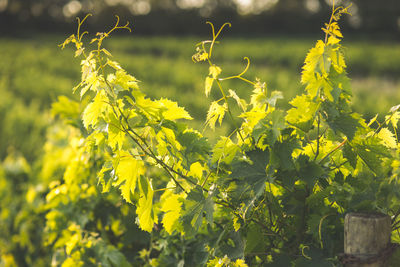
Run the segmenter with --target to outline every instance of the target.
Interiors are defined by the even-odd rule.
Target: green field
[[[0,38],[0,92],[2,96],[0,102],[0,158],[4,159],[8,153],[19,151],[31,162],[41,154],[41,147],[45,138],[45,129],[51,119],[49,108],[59,95],[74,97],[70,90],[79,82],[80,60],[73,57],[73,51],[69,48],[63,51],[56,45],[63,42],[64,36],[42,35],[32,39],[14,38]],[[195,119],[193,126],[201,130],[210,101],[218,97],[218,92],[208,100],[204,95],[204,79],[208,71],[207,65],[192,62],[191,57],[195,50],[195,44],[203,40],[198,37],[138,37],[133,34],[128,37],[115,37],[105,43],[105,47],[112,53],[118,62],[141,82],[141,86],[148,95],[158,98],[164,97],[176,100],[189,111]],[[222,75],[228,76],[240,73],[245,66],[244,56],[251,59],[251,66],[246,77],[252,81],[257,77],[266,82],[269,89],[282,91],[285,98],[280,104],[284,106],[295,95],[301,92],[302,86],[299,81],[302,63],[308,50],[314,43],[314,39],[285,37],[235,39],[222,37],[221,42],[215,49],[216,63],[222,66],[223,71]],[[352,79],[354,98],[354,109],[369,118],[377,113],[385,114],[390,107],[400,103],[400,44],[396,43],[353,41],[344,41],[349,74]],[[251,87],[241,83],[232,82],[226,86],[236,90],[245,98],[250,94]],[[213,133],[205,133],[212,138]]]

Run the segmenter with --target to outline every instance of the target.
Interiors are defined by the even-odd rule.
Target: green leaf
[[[358,129],[356,128],[361,126],[358,119],[354,115],[347,113],[341,113],[332,120],[329,120],[327,121],[329,125],[334,131],[338,131],[341,132],[348,137],[349,140],[352,140],[357,130]]]
[[[101,184],[102,186],[102,193],[109,192],[110,189],[112,184],[112,176],[111,174],[113,169],[112,166],[112,162],[110,161],[108,161],[104,163],[101,169],[98,173],[97,175],[98,179],[98,184]]]
[[[77,102],[70,99],[65,96],[59,96],[57,102],[52,103],[51,108],[51,114],[54,116],[58,115],[62,118],[71,119],[75,118],[79,118],[80,108],[80,104]]]
[[[113,84],[117,88],[114,88],[114,91],[118,92],[122,90],[129,90],[129,88],[137,89],[138,87],[136,78],[126,73],[126,71],[121,69],[117,69],[115,73],[115,76],[108,76],[111,78],[108,78],[109,82]]]
[[[379,114],[377,114],[368,122],[367,127],[370,127],[375,121],[376,123]]]
[[[236,93],[236,92],[230,89],[229,90],[229,94],[230,94],[229,96],[233,98],[237,103],[240,108],[245,112],[247,108],[247,104],[245,100],[239,98],[239,97]]]
[[[308,83],[315,79],[314,73],[318,73],[321,76],[329,72],[330,64],[325,49],[325,45],[322,40],[318,40],[315,46],[310,49],[306,57],[305,62],[302,73],[301,82],[304,84]],[[315,95],[314,93],[310,95]]]
[[[393,114],[385,116],[385,122],[390,116],[390,122],[395,130],[396,129],[398,128],[398,122],[400,119],[400,113],[399,111],[395,111],[394,113],[393,111]],[[393,107],[392,108],[393,110]]]
[[[107,58],[107,63],[105,63],[116,70],[120,70],[122,69],[119,63],[111,60]]]
[[[107,109],[108,105],[107,103],[108,99],[103,91],[99,91],[101,92],[98,92],[93,101],[87,105],[82,115],[82,117],[83,123],[86,129],[89,129],[89,126],[95,126],[99,120],[99,117],[102,116],[103,112]]]
[[[158,217],[154,214],[153,205],[153,189],[151,184],[145,176],[140,176],[139,181],[139,187],[140,197],[137,206],[136,212],[138,216],[139,225],[141,229],[148,232],[152,231],[154,224],[158,222]]]
[[[288,140],[285,142],[276,142],[273,147],[271,151],[271,162],[274,166],[279,167],[283,170],[293,170],[295,167],[293,160],[292,153],[295,146],[296,145]]]
[[[161,104],[161,108],[162,110],[161,112],[164,119],[174,121],[178,119],[186,119],[191,120],[193,119],[189,114],[183,107],[179,107],[177,103],[167,99],[162,98],[159,100],[157,100],[157,103]]]
[[[351,197],[351,199],[348,204],[351,209],[355,211],[366,212],[370,212],[375,210],[377,206],[376,201],[376,195],[377,190],[373,190],[373,188],[369,187],[361,191],[353,193]]]
[[[125,141],[125,132],[121,130],[122,127],[120,122],[115,116],[112,112],[108,118],[106,130],[108,134],[107,143],[113,150],[117,149],[122,149],[122,147]]]
[[[102,82],[102,77],[98,75],[97,71],[94,71],[90,70],[87,75],[84,81],[82,78],[80,97],[82,99],[85,93],[89,90],[91,90],[95,92],[99,91],[100,88],[103,88],[104,84],[103,80]],[[77,89],[79,88],[79,84],[76,88]]]
[[[214,79],[216,79],[218,77],[222,70],[221,69],[221,68],[215,65],[213,65],[209,67],[209,75]]]
[[[290,103],[293,107],[287,113],[286,119],[288,123],[297,127],[305,132],[309,131],[313,125],[314,117],[318,109],[318,104],[313,101],[309,96],[305,95],[301,95],[295,97]]]
[[[185,129],[177,135],[177,139],[180,144],[184,147],[184,151],[180,151],[184,154],[183,160],[186,168],[190,168],[193,163],[200,160],[208,160],[210,153],[210,145],[207,139],[198,132],[192,129]]]
[[[324,171],[321,166],[314,162],[315,161],[310,161],[309,157],[306,155],[301,155],[297,158],[296,162],[296,166],[297,164],[299,178],[304,181],[308,184],[310,188],[313,188],[317,180],[323,176],[324,172]]]
[[[103,251],[104,255],[105,258],[113,264],[109,266],[131,267],[131,265],[127,260],[125,256],[118,250],[113,246],[112,245],[108,245],[106,249],[106,251]]]
[[[203,172],[206,171],[206,168],[202,166],[203,165],[199,162],[194,162],[196,163],[191,164],[189,174],[194,177],[201,181],[203,177]]]
[[[215,101],[211,103],[209,110],[207,114],[207,119],[206,124],[209,125],[211,129],[215,129],[215,124],[218,119],[220,125],[221,125],[223,118],[228,109],[228,107],[227,103],[222,104],[224,105],[219,105],[217,101]]]
[[[222,254],[227,256],[232,259],[237,259],[244,258],[245,244],[246,246],[245,241],[243,237],[240,232],[230,231],[224,237],[224,241],[226,242],[222,242],[219,247]],[[234,265],[232,266],[236,266],[238,265]],[[244,265],[240,265],[238,266],[242,266]]]
[[[364,138],[360,137],[355,140],[351,144],[354,150],[353,150],[367,166],[371,171],[378,175],[381,173],[383,160],[385,158],[390,158],[391,156],[387,148],[383,145],[378,137],[374,136]]]
[[[387,128],[383,128],[379,131],[378,136],[382,141],[382,144],[389,148],[393,148],[391,149],[397,148],[397,142],[395,137],[393,133]]]
[[[266,137],[262,139],[263,144],[268,144],[271,146],[277,141],[280,135],[282,130],[286,129],[286,125],[283,111],[279,110],[274,110],[274,111],[268,114],[266,118],[268,121],[268,125],[265,124],[265,120],[260,121],[255,127],[253,133],[253,137],[257,142],[262,134]]]
[[[116,168],[115,167],[117,179],[113,184],[115,186],[119,186],[122,196],[127,202],[132,203],[130,196],[131,193],[134,194],[137,182],[139,176],[145,174],[143,169],[144,165],[143,161],[135,159],[132,155],[125,151],[121,151],[119,157],[119,161]]]
[[[355,153],[350,145],[346,143],[344,146],[343,150],[343,154],[346,159],[347,157],[347,159],[352,167],[355,169],[357,164],[357,154]]]
[[[207,198],[204,197],[201,186],[197,186],[189,192],[185,201],[184,202],[183,215],[181,219],[185,232],[189,234],[194,229],[196,231],[201,227],[203,218],[205,216],[207,223],[211,224],[213,223],[214,203],[212,197],[217,192],[210,187]]]
[[[349,79],[344,71],[340,72],[337,71],[336,68],[332,68],[329,74],[328,79],[332,89],[331,93],[333,97],[334,103],[338,103],[339,100],[341,95],[347,97],[352,95],[350,79]]]
[[[206,77],[205,84],[205,93],[207,97],[208,97],[211,91],[214,80],[214,78],[208,77]]]
[[[247,183],[252,184],[257,182],[261,180],[262,181],[266,180],[266,167],[269,162],[269,150],[264,151],[260,150],[254,150],[249,152],[246,152],[246,156],[245,160],[236,161],[232,165],[232,172],[230,176],[232,178],[239,178],[243,180]]]
[[[213,163],[219,162],[223,162],[227,164],[230,164],[239,150],[240,149],[238,145],[232,142],[230,138],[222,136],[215,146],[214,145],[211,161]]]
[[[256,125],[263,119],[264,119],[267,114],[267,112],[265,106],[255,106],[250,110],[239,115],[240,118],[243,118],[244,122],[242,123],[241,130],[245,133],[251,133]]]
[[[165,230],[170,234],[178,227],[179,223],[179,219],[181,211],[182,202],[179,199],[182,197],[180,196],[171,192],[171,190],[167,190],[162,196],[160,201],[161,203],[161,210],[165,213],[162,220],[163,225]]]
[[[260,225],[253,223],[247,226],[248,230],[247,230],[245,242],[246,242],[245,251],[245,253],[249,253],[253,252],[264,251],[265,248],[268,241],[266,240],[264,236],[259,234],[264,231],[263,230]]]
[[[277,106],[276,105],[277,100],[282,99],[284,98],[282,92],[278,91],[272,91],[271,96],[267,99],[267,103],[273,107]]]
[[[204,196],[200,187],[196,187],[190,191],[184,203],[184,212],[182,218],[181,216],[182,223],[184,227],[186,233],[190,233],[193,227],[197,231],[202,224],[203,214],[203,206],[205,202]]]
[[[254,204],[255,202],[265,191],[266,182],[268,178],[266,171],[266,166],[268,165],[270,156],[268,150],[254,150],[246,153],[246,156],[239,160],[232,163],[232,171],[227,182],[231,183],[231,187],[229,195],[235,203],[241,203],[242,207],[241,208],[242,215],[244,218]],[[232,183],[237,186],[232,187]]]
[[[265,83],[261,83],[259,79],[257,77],[256,80],[256,84],[255,82],[254,87],[253,94],[251,95],[250,104],[254,107],[252,108],[260,107],[264,106],[268,102],[266,85]]]

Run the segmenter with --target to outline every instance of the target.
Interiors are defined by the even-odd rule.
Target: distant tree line
[[[131,21],[135,26],[135,32],[141,34],[206,34],[209,29],[203,25],[206,20],[210,20],[217,24],[229,21],[234,25],[234,32],[241,35],[246,34],[264,35],[268,33],[299,34],[316,33],[321,26],[321,22],[329,16],[331,8],[331,0],[188,0],[0,0],[0,29],[1,33],[16,34],[21,32],[38,31],[64,32],[69,29],[76,17],[89,13],[93,13],[93,18],[89,20],[88,25],[92,30],[100,30],[113,23],[114,15],[118,14],[122,19]],[[391,38],[400,38],[400,7],[399,0],[387,0],[383,1],[369,0],[336,0],[336,4],[347,5],[352,5],[350,9],[353,15],[346,18],[344,24],[344,32],[355,32],[369,36],[377,36]]]

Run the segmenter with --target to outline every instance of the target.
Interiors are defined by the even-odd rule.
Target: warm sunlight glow
[[[72,1],[68,3],[63,7],[62,11],[65,17],[71,17],[76,15],[82,9],[82,5],[79,1],[75,0]]]
[[[279,0],[234,0],[237,5],[238,12],[243,15],[252,14],[260,14],[260,13],[273,7]]]
[[[205,1],[203,0],[177,0],[177,4],[179,8],[186,9],[195,8],[199,8],[203,6]]]
[[[8,0],[0,0],[0,12],[5,10],[6,9],[8,4]]]

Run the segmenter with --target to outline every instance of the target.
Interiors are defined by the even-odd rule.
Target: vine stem
[[[243,81],[248,83],[254,86],[257,84],[247,79],[242,77],[247,71],[249,69],[250,65],[250,59],[248,57],[244,57],[244,61],[245,59],[247,63],[245,68],[240,74],[223,78],[217,79],[220,81],[222,81],[234,79],[238,79],[243,80]]]
[[[337,146],[334,149],[327,153],[328,154],[324,156],[318,163],[319,164],[321,163],[332,154],[346,144],[348,141],[347,137],[345,137],[343,141]]]
[[[334,215],[336,214],[331,213],[329,214],[328,214],[322,217],[319,223],[318,231],[320,242],[321,249],[323,249],[322,234],[322,224],[325,219],[330,216]]]
[[[156,157],[153,157],[152,152],[153,151],[149,152],[143,148],[141,144],[129,133],[130,132],[126,130],[123,132],[126,132],[130,137],[141,149],[145,154],[151,157],[156,160],[156,162],[162,166],[167,173],[179,188],[186,193],[188,192],[183,188],[183,187],[175,178],[170,171],[170,170],[169,166],[166,166],[164,162],[160,160]]]
[[[212,31],[213,39],[210,46],[209,54],[209,58],[211,58],[212,54],[212,51],[216,40],[221,32],[225,26],[231,27],[231,24],[229,23],[224,23],[220,28],[216,34],[215,35],[215,30],[214,26],[211,22],[207,21],[206,23],[210,25],[212,29]]]
[[[171,173],[169,167],[170,166],[165,165],[165,163],[160,160],[156,157],[152,156],[155,154],[151,151],[152,150],[148,151],[142,146],[138,140],[134,138],[128,130],[124,128],[120,128],[116,125],[112,124],[112,125],[121,131],[126,133],[139,147],[147,156],[149,156],[155,160],[156,160],[156,162],[162,166],[167,173],[173,180],[178,187],[186,193],[187,193],[185,189],[183,187],[175,178]]]
[[[383,127],[385,125],[389,122],[394,115],[396,113],[392,113],[390,116],[389,115],[382,124],[379,124],[378,128],[374,131],[373,136],[377,134]],[[396,132],[396,136],[397,138],[397,134]]]
[[[228,113],[239,135],[242,141],[243,142],[244,142],[244,138],[241,133],[239,129],[231,111],[230,106],[228,102],[228,100],[225,93],[219,80],[216,80],[218,86],[225,102],[227,105],[227,107]]]
[[[250,218],[249,221],[253,222],[259,225],[265,230],[268,232],[266,235],[275,236],[279,237],[281,240],[285,240],[284,239],[282,236],[275,232],[270,229],[270,227],[269,227],[262,222],[253,218]],[[235,207],[234,207],[229,203],[223,200],[219,201],[215,201],[215,203],[219,205],[229,209],[232,210],[232,214],[238,218],[240,219],[244,219],[235,211]]]
[[[333,18],[335,13],[335,0],[332,0],[332,11],[330,19],[327,27],[327,31],[325,33],[325,38],[324,43],[326,44],[328,40],[329,30],[330,26],[332,23]]]
[[[184,189],[184,188],[176,179],[172,174],[171,171],[180,176],[183,178],[187,176],[184,175],[179,173],[179,174],[169,166],[159,159],[150,148],[143,138],[142,138],[134,131],[129,126],[127,119],[121,111],[119,109],[121,117],[125,120],[128,126],[126,129],[121,123],[122,129],[118,127],[116,127],[127,134],[139,147],[146,155],[154,159],[166,172],[180,189],[186,193],[188,192]],[[118,117],[118,114],[115,109],[113,105],[111,105],[112,108],[115,115]],[[146,147],[146,148],[142,146],[142,144],[131,134],[134,134]],[[184,179],[190,182],[193,182],[189,179]]]
[[[215,33],[215,29],[213,24],[212,23],[207,21],[207,25],[208,24],[211,26],[213,39],[212,39],[208,53],[208,55],[207,60],[210,66],[214,65],[211,59],[212,55],[213,48],[219,35],[225,26],[227,26],[231,27],[231,23],[224,23],[220,28],[217,33]],[[219,89],[222,95],[222,97],[227,105],[228,114],[232,121],[236,130],[237,130],[239,136],[242,141],[243,142],[244,142],[244,138],[241,133],[232,113],[231,110],[230,106],[228,102],[228,99],[222,87],[221,82],[223,80],[215,79]],[[246,56],[245,60],[247,60],[247,64],[245,70],[236,77],[251,83],[253,82],[247,80],[247,79],[241,77],[247,70],[249,67],[250,62],[248,58]],[[204,50],[206,50],[203,41],[202,45]]]
[[[320,137],[321,139],[320,132],[320,115],[318,112],[317,119],[317,149],[315,154],[314,161],[315,161],[319,154],[320,146]]]

